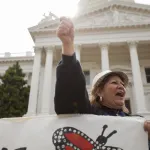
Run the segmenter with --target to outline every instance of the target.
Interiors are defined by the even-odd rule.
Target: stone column
[[[41,107],[41,112],[40,114],[42,115],[49,114],[50,110],[50,104],[52,100],[51,101],[52,85],[52,77],[53,61],[53,54],[54,46],[52,46],[47,48],[46,49],[46,61],[45,66],[44,77],[43,90],[42,94]]]
[[[130,51],[131,66],[132,68],[133,82],[134,98],[136,105],[136,113],[139,114],[143,114],[147,112],[145,102],[145,98],[143,84],[141,74],[139,61],[138,57],[137,48],[137,42],[128,42],[129,47]]]
[[[101,50],[101,67],[102,69],[101,68],[102,71],[109,70],[109,56],[108,52],[109,48],[109,44],[107,43],[103,44],[99,44],[99,46]]]
[[[41,66],[40,71],[39,86],[38,98],[37,103],[37,114],[38,116],[41,112],[41,106],[42,100],[43,86],[44,82],[43,84],[44,78],[45,67],[46,55],[46,51],[44,47],[42,47],[41,56]]]
[[[37,105],[37,114],[38,116],[41,112],[41,106],[42,100],[43,86],[44,77],[45,65],[44,67],[41,63],[40,73],[39,84],[39,88],[38,92],[39,90],[38,94]]]
[[[32,75],[31,86],[29,98],[28,111],[26,115],[29,116],[36,115],[37,103],[38,96],[39,82],[40,75],[41,59],[41,50],[40,48],[36,48],[35,46],[35,52],[34,61]]]
[[[81,61],[81,56],[80,58],[81,52],[80,54],[81,49],[81,45],[75,45],[75,49],[76,57],[79,62]]]

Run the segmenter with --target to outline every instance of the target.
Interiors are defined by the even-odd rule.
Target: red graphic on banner
[[[103,134],[104,134],[104,132],[108,126],[106,125],[104,125],[103,128],[101,135],[96,139],[96,141],[93,140],[84,133],[81,131],[75,128],[71,127],[66,127],[57,129],[54,133],[52,139],[54,145],[56,149],[57,150],[123,150],[122,148],[110,146],[106,146],[107,141],[112,135],[117,133],[117,131],[116,130],[112,131],[109,135],[105,137]]]

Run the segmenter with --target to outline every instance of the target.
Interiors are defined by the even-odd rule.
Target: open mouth
[[[124,97],[125,93],[121,91],[119,92],[118,93],[117,91],[116,96]]]

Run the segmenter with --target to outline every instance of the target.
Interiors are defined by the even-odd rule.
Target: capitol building
[[[77,57],[81,64],[86,78],[87,89],[90,95],[91,82],[95,75],[101,71],[109,69],[117,71],[123,71],[129,76],[129,85],[127,88],[126,104],[132,114],[141,114],[150,120],[150,5],[137,4],[132,0],[80,0],[78,4],[78,11],[73,20],[75,28],[75,49]],[[34,53],[29,51],[22,55],[17,56],[7,52],[0,56],[0,74],[4,74],[7,68],[19,60],[21,67],[26,75],[26,78],[31,86],[27,116],[37,115],[54,114],[54,97],[56,77],[56,68],[61,58],[61,41],[56,36],[56,30],[59,24],[59,19],[55,14],[51,13],[43,19],[36,25],[28,29],[35,44]]]

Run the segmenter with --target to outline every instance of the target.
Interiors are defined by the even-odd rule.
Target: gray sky
[[[58,16],[66,15],[69,16],[73,16],[75,13],[77,8],[75,7],[77,3],[80,0],[7,0],[3,1],[1,0],[0,3],[0,32],[0,53],[9,52],[13,53],[15,52],[20,53],[28,51],[33,51],[33,48],[34,44],[32,40],[28,31],[28,28],[33,26],[37,24],[43,17],[44,13],[48,14],[49,10],[50,11],[54,13]],[[135,0],[135,2],[145,4],[150,4],[150,0]]]

